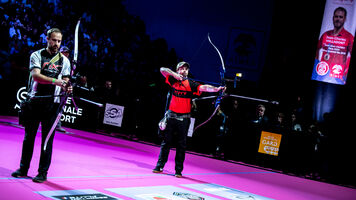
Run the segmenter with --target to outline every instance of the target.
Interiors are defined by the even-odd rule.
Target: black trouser
[[[49,98],[52,100],[36,100],[32,101],[26,111],[25,127],[25,135],[23,143],[22,154],[20,165],[21,171],[26,172],[28,171],[32,157],[34,148],[35,139],[40,123],[42,127],[42,133],[40,161],[38,171],[40,173],[44,173],[48,171],[51,162],[52,152],[52,148],[54,133],[49,140],[45,152],[44,149],[44,143],[47,136],[58,114],[58,110],[59,104],[53,102],[53,98]]]
[[[190,118],[184,118],[181,120],[173,118],[169,118],[167,122],[166,130],[163,132],[164,136],[163,140],[161,144],[161,148],[158,161],[157,166],[163,168],[166,163],[168,159],[170,149],[172,146],[173,139],[176,135],[177,141],[176,149],[175,164],[175,171],[179,173],[181,173],[183,169],[183,165],[185,157],[186,145],[186,139],[190,123]]]

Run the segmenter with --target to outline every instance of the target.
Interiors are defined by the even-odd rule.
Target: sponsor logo
[[[194,195],[189,193],[175,192],[173,192],[173,195],[176,196],[186,199],[193,200],[205,200],[205,198],[197,196],[198,195]]]
[[[67,195],[53,196],[54,198],[62,200],[117,200],[117,199],[103,194],[97,193],[99,194],[89,194],[71,195]]]
[[[333,74],[340,75],[342,73],[343,67],[340,65],[334,65],[332,68],[332,70]]]
[[[122,117],[122,110],[117,108],[118,107],[112,107],[108,109],[105,114],[105,117],[110,118],[114,118],[112,119]]]
[[[49,67],[48,68],[48,69],[58,71],[60,70],[57,68],[63,67],[61,65],[57,65],[53,64],[50,65],[48,66],[49,63],[50,64],[50,62],[46,62],[44,63],[43,64],[42,69],[46,67],[47,66]]]
[[[20,103],[24,100],[25,100],[28,93],[26,89],[26,87],[21,87],[17,92],[17,103],[15,104],[14,109],[20,109]]]
[[[316,71],[318,75],[323,76],[327,74],[329,70],[329,66],[328,63],[327,63],[323,61],[322,61],[318,63],[316,67]]]

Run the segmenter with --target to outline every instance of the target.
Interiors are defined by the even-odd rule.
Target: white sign
[[[105,109],[104,117],[103,122],[105,124],[121,127],[124,111],[124,107],[122,106],[111,104],[107,103]]]
[[[193,135],[194,130],[195,118],[190,118],[190,124],[188,132],[188,137],[192,137]]]

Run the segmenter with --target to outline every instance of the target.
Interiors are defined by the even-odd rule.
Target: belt
[[[165,114],[165,115],[167,118],[171,118],[176,119],[181,121],[185,118],[189,118],[191,117],[190,113],[180,114],[181,113],[176,113],[170,110],[168,110]]]

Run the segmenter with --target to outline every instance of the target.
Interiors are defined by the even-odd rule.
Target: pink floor
[[[12,171],[18,168],[20,159],[24,129],[13,126],[3,122],[17,123],[16,118],[12,117],[0,116],[0,156],[0,199],[9,200],[13,199],[22,200],[58,199],[46,196],[47,192],[92,190],[109,196],[113,199],[165,199],[166,198],[150,198],[137,195],[137,198],[124,194],[128,192],[144,190],[148,191],[163,188],[167,186],[172,186],[178,191],[179,189],[203,196],[207,199],[240,199],[236,196],[224,197],[216,190],[204,191],[187,187],[191,185],[203,185],[207,187],[212,184],[220,188],[219,191],[244,192],[255,195],[244,199],[283,199],[287,200],[318,199],[356,199],[356,189],[309,180],[255,168],[239,164],[187,153],[183,178],[177,178],[173,176],[174,170],[174,158],[175,152],[171,151],[170,157],[163,174],[155,174],[151,172],[157,160],[159,152],[159,146],[147,144],[66,128],[71,134],[56,133],[54,144],[52,164],[48,174],[48,181],[41,184],[32,182],[31,178],[16,179],[11,176]],[[36,174],[39,160],[40,140],[40,133],[37,134],[34,155],[28,175],[33,178]],[[115,192],[116,191],[123,191],[123,193]],[[83,197],[78,199],[87,199]]]

